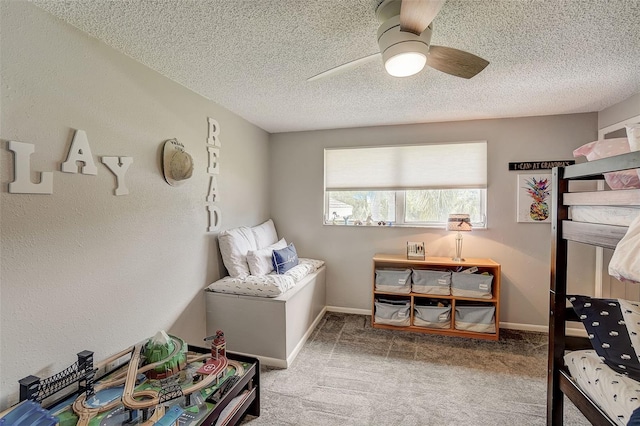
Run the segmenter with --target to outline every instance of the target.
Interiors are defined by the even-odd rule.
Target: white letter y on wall
[[[125,175],[129,167],[133,161],[133,157],[102,157],[102,163],[106,165],[112,173],[116,176],[117,186],[115,190],[115,194],[116,196],[129,194],[129,191],[126,185],[125,180]]]

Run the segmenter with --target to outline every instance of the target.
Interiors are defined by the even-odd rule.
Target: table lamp
[[[456,240],[456,252],[455,257],[451,260],[460,262],[465,260],[461,257],[462,249],[462,243],[463,239],[461,231],[471,231],[472,227],[469,214],[450,214],[448,218],[447,226],[447,230],[452,231],[457,231]]]

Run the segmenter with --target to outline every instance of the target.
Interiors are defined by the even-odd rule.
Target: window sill
[[[325,226],[338,227],[361,228],[412,228],[435,229],[446,230],[446,225],[431,225],[409,224],[397,224],[392,222],[384,225],[378,225],[377,223],[369,225],[364,224],[360,225],[352,224],[353,223],[346,224],[338,222],[334,223],[326,222],[322,224]],[[473,225],[473,231],[480,230],[486,230],[487,228],[483,226],[477,226]]]

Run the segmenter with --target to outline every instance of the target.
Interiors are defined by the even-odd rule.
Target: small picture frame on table
[[[424,242],[407,242],[407,260],[425,260],[425,251]]]

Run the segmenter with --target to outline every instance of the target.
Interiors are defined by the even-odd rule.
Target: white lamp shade
[[[469,214],[450,214],[448,218],[447,226],[447,230],[452,231],[471,231],[472,227]]]

